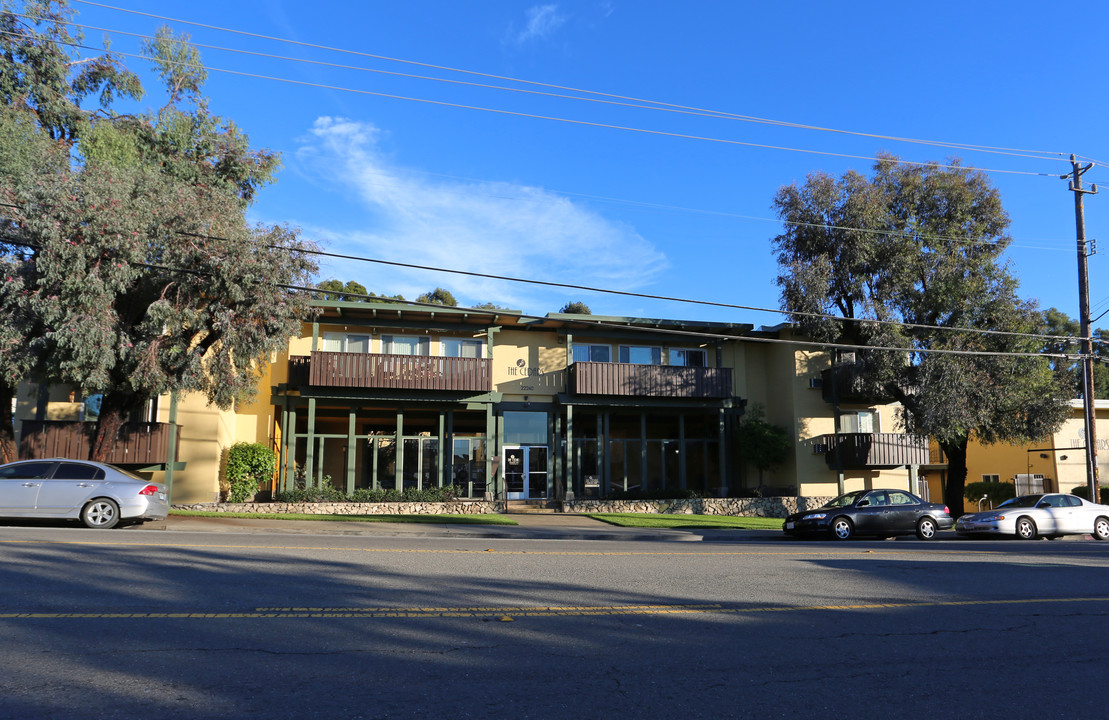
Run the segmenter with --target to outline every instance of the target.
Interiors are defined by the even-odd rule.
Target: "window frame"
[[[612,357],[612,345],[600,343],[574,343],[572,351],[575,356],[572,362],[605,362],[609,363],[613,362]],[[598,360],[593,358],[593,348],[604,348],[608,356],[608,360]],[[576,355],[579,348],[587,348],[588,359],[584,360],[579,360]]]
[[[654,366],[662,366],[662,346],[640,345],[625,345],[621,344],[618,348],[618,357],[617,362],[621,364],[630,364]],[[652,357],[652,362],[646,363],[631,361],[631,350],[646,350],[650,352]],[[624,350],[628,351],[627,355],[629,359],[625,361],[624,356]],[[658,362],[653,362],[657,353]]]
[[[670,348],[668,354],[668,361],[671,366],[686,367],[708,367],[708,356],[706,348],[691,348],[682,347],[678,348]],[[692,365],[687,362],[677,363],[674,362],[675,353],[679,353],[688,356],[688,354],[695,353],[701,357],[702,361],[701,365]]]
[[[455,355],[446,354],[447,343],[454,342],[459,343],[459,349],[471,343],[477,346],[478,352],[476,359],[484,359],[486,356],[486,342],[480,338],[466,337],[442,336],[438,338],[439,348],[440,357],[466,358],[469,357],[461,354]]]

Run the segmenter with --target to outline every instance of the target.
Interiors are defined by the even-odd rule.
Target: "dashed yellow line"
[[[732,607],[716,604],[670,605],[558,606],[517,606],[414,608],[344,608],[310,607],[258,608],[252,611],[221,613],[191,612],[154,612],[0,613],[0,620],[29,619],[154,619],[163,620],[260,619],[279,618],[283,619],[354,618],[377,619],[468,618],[511,620],[517,617],[575,617],[639,615],[722,614],[740,615],[765,613],[817,611],[851,611],[891,609],[1073,603],[1109,603],[1109,597],[1035,598],[887,603],[872,603],[798,606]]]
[[[493,548],[470,549],[448,548],[374,548],[337,546],[216,544],[188,543],[156,543],[64,540],[2,539],[0,544],[51,545],[177,549],[207,549],[220,550],[237,549],[310,551],[319,552],[352,552],[386,554],[466,554],[598,557],[657,556],[825,556],[861,555],[886,556],[907,555],[920,556],[920,548],[899,550],[858,547],[854,548],[791,550],[721,550],[701,551],[691,548],[681,551],[560,551],[538,550],[505,550]],[[1003,554],[998,550],[937,550],[929,548],[927,555],[992,555]],[[464,539],[472,542],[480,539],[450,538],[453,543]]]

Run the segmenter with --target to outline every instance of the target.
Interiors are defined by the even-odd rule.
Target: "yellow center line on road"
[[[215,613],[199,612],[150,612],[0,613],[0,620],[29,619],[170,619],[321,619],[356,618],[377,619],[468,618],[511,620],[518,617],[549,617],[720,614],[741,615],[767,613],[818,611],[859,611],[897,609],[923,609],[927,608],[1074,603],[1109,603],[1109,597],[1035,598],[888,603],[872,603],[799,606],[729,607],[717,604],[671,605],[556,606],[514,606],[419,608],[343,608],[309,607],[259,608],[252,611]]]
[[[693,549],[678,551],[558,551],[536,550],[505,550],[493,548],[471,549],[447,548],[369,548],[334,546],[238,544],[166,543],[144,543],[136,542],[3,539],[0,544],[27,545],[62,545],[103,547],[220,550],[241,549],[380,553],[385,554],[473,554],[597,557],[612,556],[809,556],[895,556],[899,555],[920,556],[921,550],[903,550],[860,548],[797,550],[756,550],[700,551]],[[996,555],[1004,553],[996,550],[929,550],[928,556],[945,555]],[[465,538],[449,538],[449,542],[458,542]],[[480,541],[480,545],[489,545],[488,538]]]

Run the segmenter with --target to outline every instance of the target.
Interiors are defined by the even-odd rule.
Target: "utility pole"
[[[1069,189],[1074,193],[1079,277],[1080,323],[1084,418],[1086,442],[1086,466],[1088,497],[1093,502],[1099,502],[1099,492],[1097,454],[1093,368],[1093,353],[1090,322],[1088,271],[1087,259],[1090,254],[1085,236],[1083,198],[1084,194],[1097,194],[1096,183],[1088,190],[1082,188],[1081,176],[1092,167],[1092,163],[1082,166],[1077,161],[1075,155],[1071,155],[1072,172],[1059,177],[1064,180],[1070,178]]]

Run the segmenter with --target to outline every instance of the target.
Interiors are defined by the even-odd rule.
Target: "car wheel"
[[[937,522],[930,517],[924,517],[919,520],[916,529],[916,536],[921,540],[932,540],[936,538],[938,530]]]
[[[1102,541],[1109,540],[1109,518],[1103,516],[1097,518],[1095,522],[1093,535],[1095,539]]]
[[[1015,530],[1017,537],[1026,540],[1031,540],[1037,538],[1038,532],[1035,522],[1030,517],[1021,517],[1016,520]]]
[[[832,537],[837,540],[846,540],[850,538],[854,535],[854,528],[850,518],[840,516],[834,519],[831,526]]]
[[[83,508],[80,517],[85,526],[94,529],[108,529],[117,525],[120,519],[119,507],[113,500],[101,498],[92,501]]]

